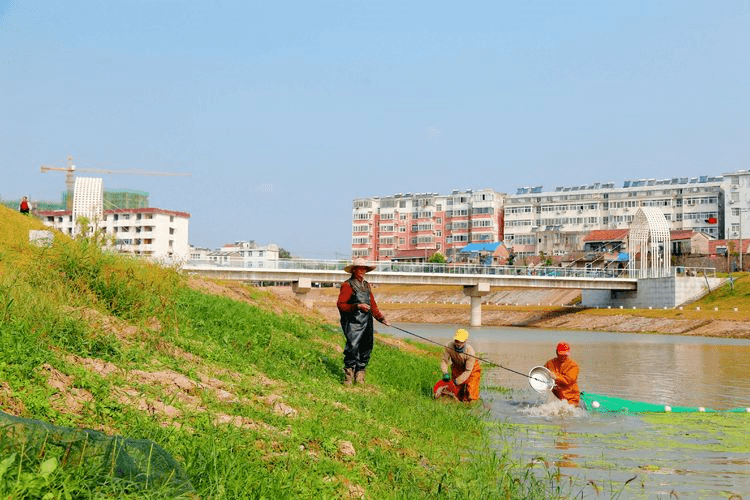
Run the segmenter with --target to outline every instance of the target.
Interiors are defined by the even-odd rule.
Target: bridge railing
[[[440,273],[468,275],[517,276],[596,278],[619,278],[630,279],[637,278],[640,272],[636,270],[622,269],[540,266],[488,266],[475,264],[433,263],[406,263],[386,261],[370,262],[375,267],[374,272],[387,273]],[[221,268],[242,268],[258,270],[300,270],[323,271],[342,271],[351,262],[343,261],[300,259],[281,259],[270,261],[256,262],[250,261],[233,261],[220,263],[212,260],[188,260],[187,267],[205,266]],[[675,276],[699,276],[716,277],[716,268],[673,266],[670,273]]]
[[[597,278],[628,278],[627,270],[607,269],[596,269],[552,267],[512,266],[487,266],[475,264],[419,263],[405,263],[385,261],[369,263],[375,267],[374,272],[387,273],[441,273],[465,275],[532,276]],[[188,260],[187,268],[202,266],[222,268],[241,268],[259,270],[302,270],[325,271],[343,271],[350,262],[342,261],[297,259],[281,259],[274,261],[255,262],[249,261],[219,262],[208,260]]]

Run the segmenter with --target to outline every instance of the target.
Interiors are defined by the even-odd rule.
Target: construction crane
[[[64,171],[66,174],[66,182],[67,195],[66,206],[68,210],[72,209],[73,194],[74,186],[75,171],[88,173],[107,174],[145,175],[150,176],[190,176],[190,173],[180,173],[158,172],[130,169],[111,170],[109,169],[86,169],[88,168],[77,169],[73,162],[72,156],[68,154],[66,167],[56,167],[45,165],[41,165],[41,172],[45,173],[49,171]]]

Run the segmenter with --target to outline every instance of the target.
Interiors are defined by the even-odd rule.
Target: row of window
[[[148,245],[153,244],[153,239],[149,238],[145,239],[136,239],[123,238],[119,239],[116,239],[115,242],[116,245]],[[173,246],[173,242],[170,239],[169,246]]]
[[[131,220],[131,215],[135,216],[135,220],[139,220],[143,219],[148,220],[153,220],[153,214],[149,213],[145,214],[136,213],[138,214],[129,214],[127,213],[123,214],[119,214],[114,214],[105,214],[103,218],[104,221],[107,221],[109,216],[110,215],[112,216],[113,221],[124,220]],[[173,216],[170,216],[170,222],[172,222],[174,218]]]
[[[643,207],[661,207],[672,206],[672,199],[655,199],[653,200],[633,200],[615,201],[603,204],[602,209],[606,210]],[[595,203],[588,203],[585,204],[544,205],[537,209],[537,212],[564,212],[569,210],[578,211],[585,211],[598,210],[599,205]],[[688,198],[684,200],[676,200],[674,205],[679,207],[683,205],[692,206],[706,204],[718,204],[718,197],[700,197],[698,198]],[[534,207],[528,205],[510,207],[506,208],[506,214],[516,214],[531,213]]]

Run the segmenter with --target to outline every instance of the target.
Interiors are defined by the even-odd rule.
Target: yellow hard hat
[[[465,342],[468,338],[469,337],[469,333],[467,330],[463,329],[457,329],[455,333],[454,340],[461,342]]]

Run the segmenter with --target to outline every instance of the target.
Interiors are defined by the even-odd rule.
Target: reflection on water
[[[484,365],[482,398],[491,418],[513,425],[513,434],[499,437],[499,446],[505,445],[513,457],[534,467],[543,478],[550,474],[569,480],[570,494],[579,498],[725,498],[750,494],[750,414],[665,414],[643,415],[608,413],[590,413],[561,402],[551,401],[531,389],[525,376]],[[750,341],[694,337],[484,327],[471,329],[470,342],[482,358],[523,373],[553,357],[556,343],[563,339],[571,343],[571,356],[580,365],[579,385],[581,390],[634,400],[669,405],[725,409],[750,406]],[[404,329],[443,344],[451,339],[456,325],[420,325],[401,325]],[[402,337],[409,335],[382,327],[383,332]],[[485,389],[498,386],[510,388],[510,393]]]

